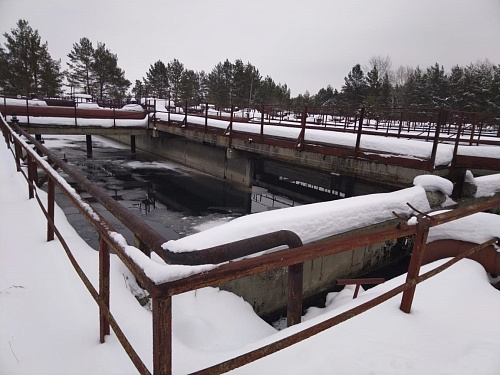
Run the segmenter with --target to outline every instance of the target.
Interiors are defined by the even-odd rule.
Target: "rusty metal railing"
[[[103,343],[111,327],[140,374],[150,374],[147,367],[138,356],[122,332],[109,309],[109,252],[111,247],[152,298],[153,351],[153,375],[167,375],[172,373],[172,296],[185,292],[260,273],[288,267],[289,275],[288,325],[299,323],[302,300],[302,271],[304,262],[347,251],[359,247],[414,235],[415,240],[406,282],[383,294],[348,311],[268,345],[211,367],[195,372],[199,374],[218,374],[244,365],[299,342],[361,313],[403,292],[400,310],[410,312],[416,285],[451,266],[458,261],[498,242],[495,238],[473,247],[440,266],[422,275],[419,274],[429,228],[500,205],[500,197],[497,196],[433,216],[420,215],[416,225],[407,225],[405,219],[392,227],[377,230],[364,234],[349,235],[304,245],[296,235],[288,231],[281,231],[213,248],[207,251],[183,255],[162,254],[168,262],[188,264],[221,263],[213,269],[178,280],[157,284],[146,275],[143,269],[132,260],[124,248],[124,242],[118,240],[114,229],[70,188],[58,175],[54,169],[60,168],[77,176],[78,172],[60,164],[56,157],[30,136],[17,127],[18,135],[3,119],[0,123],[6,143],[13,153],[17,168],[27,178],[29,196],[37,199],[48,221],[47,240],[53,239],[55,234],[61,241],[67,254],[80,277],[99,306],[100,314],[100,339]],[[63,192],[93,226],[99,234],[99,291],[95,290],[78,264],[54,223],[54,190],[56,186]],[[38,198],[36,188],[41,181],[48,181],[48,201],[46,209]],[[245,259],[229,261],[247,255],[281,245],[285,245],[289,248]],[[144,237],[144,246],[161,254],[157,246],[163,239],[156,236],[149,244]],[[77,181],[99,196],[100,192],[87,185],[86,181]],[[38,179],[37,167],[47,174],[44,178]],[[47,161],[38,155],[37,151],[48,152]],[[32,144],[26,143],[20,134],[27,137]],[[100,197],[101,201],[107,201],[106,197]]]
[[[373,136],[413,139],[433,143],[430,156],[422,160],[418,160],[400,155],[396,158],[383,158],[384,164],[403,165],[424,170],[432,171],[436,168],[435,164],[439,143],[455,144],[452,159],[452,166],[459,165],[461,160],[470,161],[470,157],[458,156],[458,144],[477,145],[495,145],[500,147],[500,125],[493,114],[440,109],[420,108],[338,108],[330,107],[310,108],[306,107],[285,109],[266,105],[257,106],[258,116],[250,118],[250,114],[246,117],[232,105],[224,111],[220,110],[213,114],[209,114],[207,102],[202,111],[190,110],[189,102],[184,104],[182,120],[172,120],[170,110],[160,111],[156,109],[156,101],[153,106],[147,105],[154,120],[154,126],[163,122],[171,126],[189,127],[211,133],[228,137],[228,147],[232,147],[234,140],[238,139],[246,141],[251,137],[253,142],[289,148],[357,159],[362,158],[368,160],[375,158],[373,151],[362,149],[361,144],[362,137]],[[314,141],[306,140],[306,135],[311,129],[329,133],[338,132],[356,135],[356,141],[353,147],[340,146]],[[285,139],[265,134],[265,126],[294,128],[299,131],[296,139]],[[217,119],[229,122],[226,129],[219,129],[209,126],[208,119]],[[235,129],[235,122],[246,122],[256,129],[251,133]],[[491,164],[493,169],[500,169],[498,160],[482,158],[484,163]],[[167,119],[157,120],[160,113],[169,114]],[[204,125],[193,119],[197,117],[204,118]],[[280,113],[287,113],[286,121]],[[488,125],[488,119],[495,122]],[[294,113],[293,119],[288,118]]]

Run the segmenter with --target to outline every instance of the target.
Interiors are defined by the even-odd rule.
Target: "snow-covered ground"
[[[399,309],[400,295],[361,315],[289,348],[233,372],[237,374],[328,374],[332,373],[353,374],[498,374],[500,370],[500,325],[500,292],[492,287],[483,268],[473,261],[465,260],[418,286],[411,314],[404,314]],[[113,334],[107,337],[105,345],[99,343],[98,309],[71,266],[58,241],[45,242],[46,224],[35,200],[28,200],[27,184],[16,170],[12,157],[1,140],[0,150],[0,374],[134,374],[135,369]],[[211,287],[173,297],[173,358],[174,374],[185,374],[219,362],[282,338],[379,295],[404,281],[404,275],[362,293],[356,300],[350,299],[352,288],[329,296],[326,309],[310,309],[299,325],[278,331],[256,316],[248,303],[230,293]],[[385,211],[394,209],[406,214],[405,203],[410,201],[424,209],[423,187],[447,192],[448,184],[434,177],[417,180],[418,186],[392,194],[380,194],[341,201],[332,205],[318,204],[274,211],[252,215],[242,218],[240,224],[246,228],[245,235],[274,221],[286,223],[299,219],[303,238],[310,241],[321,237],[327,230],[340,231],[351,228],[359,221],[384,220],[369,203],[374,203]],[[137,303],[130,290],[140,290],[130,274],[115,255],[111,257],[111,310],[134,348],[151,370],[152,356],[151,313]],[[67,222],[61,210],[56,209],[56,222],[92,283],[97,286],[98,258]],[[448,229],[438,238],[453,236],[457,232],[473,242],[478,225],[483,228],[482,237],[500,236],[500,216],[481,214],[481,220],[457,221],[453,230]],[[210,232],[224,226],[207,230],[185,241],[196,248],[206,247],[206,240],[228,241],[231,231]],[[484,196],[500,191],[500,175],[474,179]],[[328,221],[335,219],[336,211],[342,211],[346,220],[345,227],[328,229]],[[156,262],[159,272],[168,272],[168,266]],[[238,219],[226,224],[237,231]],[[308,220],[315,207],[318,221]],[[437,265],[440,261],[423,268],[423,272]],[[43,191],[38,191],[43,200],[46,196]]]

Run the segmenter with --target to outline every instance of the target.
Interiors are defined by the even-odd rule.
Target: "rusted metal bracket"
[[[384,283],[386,280],[383,278],[360,278],[358,279],[338,279],[336,282],[337,285],[356,285],[355,291],[353,297],[353,299],[357,298],[360,286],[363,284],[375,285]]]
[[[402,221],[407,222],[410,218],[411,217],[406,218],[398,214],[394,211],[392,211],[392,214],[397,218]]]
[[[428,218],[430,220],[434,220],[434,218],[426,213],[423,212],[419,210],[413,206],[408,202],[405,204],[410,207],[413,210],[424,217]]]

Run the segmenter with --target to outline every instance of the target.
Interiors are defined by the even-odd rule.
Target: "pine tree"
[[[333,88],[329,84],[326,89],[322,87],[314,97],[314,105],[317,106],[323,106],[332,105],[334,94]]]
[[[145,85],[140,80],[136,80],[134,86],[131,91],[138,103],[141,103],[141,99],[144,97],[146,97]]]
[[[168,70],[166,65],[160,60],[159,60],[153,64],[155,65],[150,65],[149,71],[146,74],[148,83],[151,91],[150,94],[155,96],[159,98],[166,98],[169,89]]]
[[[453,109],[465,109],[466,95],[467,88],[466,85],[466,79],[464,69],[457,65],[451,68],[451,72],[449,78],[450,98],[449,103],[449,107]]]
[[[493,66],[493,78],[491,81],[490,89],[488,90],[489,94],[489,97],[487,109],[490,112],[496,113],[496,117],[500,117],[500,65],[495,65],[497,66]]]
[[[4,88],[7,86],[8,72],[8,63],[7,54],[1,45],[0,46],[0,87]]]
[[[445,73],[443,67],[437,63],[431,67],[427,68],[425,75],[425,82],[426,80],[425,88],[428,98],[427,106],[432,107],[444,108],[448,106],[449,96],[450,96],[449,85],[449,78]]]
[[[203,71],[201,71],[197,73],[198,85],[198,98],[200,102],[202,102],[206,101],[208,90],[208,77],[205,71],[201,70]]]
[[[42,60],[40,75],[40,88],[39,92],[46,97],[55,97],[59,96],[62,92],[63,76],[60,72],[61,70],[60,66],[61,64],[60,60],[56,61],[50,58],[51,57],[47,57]]]
[[[344,79],[345,83],[342,87],[342,91],[344,99],[347,105],[356,107],[361,106],[366,96],[367,86],[366,79],[359,63],[352,68],[352,69]]]
[[[276,95],[278,88],[277,86],[270,76],[266,76],[262,81],[259,86],[258,90],[255,90],[254,101],[261,103],[270,104],[276,104]]]
[[[23,93],[27,95],[55,95],[59,94],[61,90],[62,76],[60,69],[60,62],[52,59],[48,51],[48,42],[41,44],[41,38],[37,30],[33,30],[25,20],[19,20],[17,23],[17,28],[11,30],[11,34],[5,33],[3,35],[6,39],[6,50],[2,50],[0,56],[6,67],[2,69],[1,77],[6,91],[15,94]]]
[[[367,96],[365,100],[365,105],[369,107],[379,107],[379,98],[381,94],[381,81],[379,76],[379,72],[376,65],[367,73],[367,80],[366,78],[367,86]]]
[[[193,101],[198,99],[199,88],[199,84],[198,75],[192,70],[184,70],[181,78],[180,87],[180,99],[189,101]]]
[[[226,107],[232,105],[232,79],[233,75],[232,68],[232,64],[227,60],[223,63],[218,63],[208,75],[208,91],[207,96],[209,101],[213,102],[219,106]]]
[[[91,41],[88,38],[84,37],[80,39],[79,43],[74,43],[72,51],[67,55],[70,60],[67,64],[70,70],[68,77],[68,82],[72,85],[82,88],[85,94],[92,95],[93,72],[94,54],[94,49]]]
[[[177,101],[177,100],[181,93],[181,83],[182,75],[184,71],[184,65],[175,59],[167,64],[167,73],[168,79],[174,100]]]
[[[232,66],[232,87],[231,89],[233,97],[233,102],[239,105],[245,106],[249,105],[252,100],[251,96],[253,97],[258,88],[261,78],[257,69],[250,63],[245,64],[238,58]]]
[[[413,107],[417,107],[421,106],[423,107],[428,106],[428,97],[426,91],[426,80],[420,68],[418,66],[409,76],[404,86],[405,106]]]
[[[95,91],[98,98],[102,100],[106,97],[120,100],[125,97],[125,93],[131,83],[125,78],[124,71],[118,67],[117,63],[118,59],[116,55],[111,53],[105,46],[105,44],[98,42],[97,47],[94,52],[94,60],[92,64],[92,70],[93,74]]]
[[[467,90],[466,93],[467,102],[465,104],[466,110],[482,112],[488,109],[489,90],[490,90],[493,79],[493,65],[487,61],[480,61],[474,64],[471,64],[465,68],[465,77]]]

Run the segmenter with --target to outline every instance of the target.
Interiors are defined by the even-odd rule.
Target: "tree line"
[[[291,100],[297,106],[314,106],[383,107],[387,108],[404,107],[419,107],[452,109],[470,111],[500,113],[500,65],[494,65],[487,60],[474,62],[464,67],[457,65],[448,73],[437,63],[425,69],[401,66],[395,70],[391,69],[391,61],[389,57],[373,57],[369,62],[369,67],[362,68],[360,64],[356,64],[344,79],[344,83],[340,91],[329,86],[320,89],[316,95],[311,95],[307,92]]]
[[[200,103],[209,102],[221,107],[228,107],[232,105],[246,107],[259,103],[282,105],[288,104],[290,100],[290,90],[286,84],[276,84],[270,76],[263,78],[256,67],[249,62],[245,63],[239,58],[233,63],[228,60],[218,63],[209,74],[203,71],[197,72],[187,69],[176,58],[166,64],[160,60],[151,65],[144,79],[136,81],[132,91],[136,98],[151,96],[171,99],[176,102],[185,101]]]
[[[6,39],[5,48],[0,45],[0,85],[6,94],[40,97],[63,97],[63,86],[69,87],[72,93],[85,93],[96,99],[109,99],[121,101],[133,97],[139,100],[145,97],[168,98],[178,103],[186,101],[198,103],[209,102],[221,107],[237,106],[242,107],[266,104],[281,106],[297,106],[320,107],[324,106],[371,107],[434,107],[484,112],[500,112],[500,65],[494,65],[487,61],[479,61],[464,67],[456,65],[448,73],[437,63],[425,69],[401,66],[393,71],[390,57],[372,57],[366,67],[357,64],[348,72],[340,91],[329,85],[312,96],[308,91],[292,98],[287,84],[275,83],[270,76],[263,77],[255,66],[238,59],[233,62],[226,60],[217,64],[209,73],[187,69],[177,58],[165,63],[160,60],[151,65],[143,78],[132,83],[125,78],[125,72],[118,65],[118,58],[100,41],[96,45],[84,36],[74,45],[68,55],[67,69],[62,69],[60,60],[52,59],[48,50],[48,42],[42,43],[38,30],[33,30],[26,20],[19,20],[15,29],[3,34]]]

